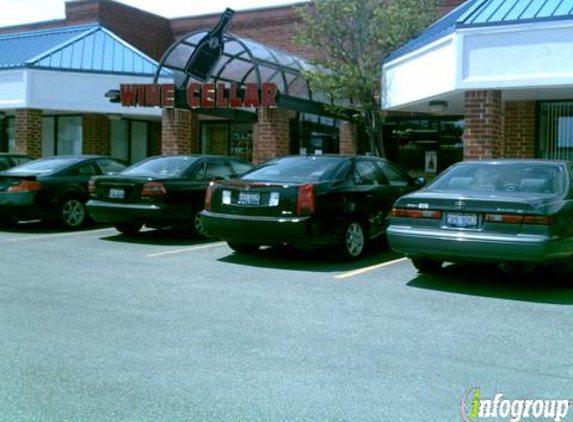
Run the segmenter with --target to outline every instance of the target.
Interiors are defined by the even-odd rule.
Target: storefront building
[[[171,48],[190,35],[215,26],[220,14],[168,19],[109,0],[79,0],[66,3],[66,19],[0,28],[0,151],[17,151],[37,157],[66,154],[107,154],[132,162],[156,154],[205,153],[237,155],[256,163],[278,155],[312,152],[333,153],[365,152],[358,127],[350,120],[334,119],[322,106],[329,98],[310,91],[300,71],[308,66],[304,59],[311,58],[314,53],[294,44],[292,39],[299,20],[292,6],[264,8],[235,13],[228,32],[228,46],[245,46],[242,60],[228,51],[211,81],[224,83],[273,82],[280,88],[282,101],[275,108],[264,107],[216,112],[204,108],[188,109],[149,107],[127,107],[109,101],[106,94],[124,84],[175,83],[176,75],[165,59]],[[463,0],[442,0],[441,11],[445,14]]]
[[[532,158],[573,159],[573,28],[573,2],[557,0],[469,0],[434,24],[419,36],[386,58],[383,64],[383,108],[390,116],[408,114],[407,118],[390,118],[389,136],[395,138],[396,154],[410,154],[417,157],[418,167],[427,167],[427,157],[436,157],[438,171],[452,160],[452,154],[464,159],[509,158]],[[414,120],[415,124],[402,123],[408,119]],[[413,117],[430,115],[434,118]]]

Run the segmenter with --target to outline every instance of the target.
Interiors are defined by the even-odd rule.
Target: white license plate
[[[446,217],[446,223],[448,227],[463,228],[477,228],[477,214],[473,213],[448,213]]]
[[[125,196],[125,191],[122,189],[110,189],[109,192],[109,196],[110,198],[119,199],[123,199]]]
[[[259,205],[260,201],[260,194],[258,193],[249,193],[241,192],[239,193],[238,202],[236,202],[240,205]]]

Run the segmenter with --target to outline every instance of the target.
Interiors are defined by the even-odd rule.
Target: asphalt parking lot
[[[542,269],[529,276],[510,277],[489,266],[450,265],[438,276],[419,275],[408,261],[380,246],[359,263],[339,263],[329,252],[270,249],[253,256],[236,255],[222,242],[192,240],[179,233],[148,231],[133,239],[118,234],[114,229],[101,227],[75,232],[58,232],[33,223],[0,232],[0,422],[96,422],[135,421],[164,422],[345,421],[462,421],[461,400],[469,389],[480,388],[482,398],[501,393],[508,398],[554,399],[573,398],[573,276],[573,268]],[[573,408],[567,418],[573,421]]]

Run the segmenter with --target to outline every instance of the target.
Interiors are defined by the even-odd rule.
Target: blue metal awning
[[[90,72],[147,76],[152,76],[156,73],[158,66],[157,62],[136,49],[105,28],[98,25],[83,25],[85,26],[68,27],[21,33],[0,35],[0,70],[11,68],[36,68],[67,71]]]

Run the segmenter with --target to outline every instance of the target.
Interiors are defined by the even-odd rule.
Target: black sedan
[[[400,198],[393,209],[388,238],[391,247],[411,258],[415,267],[421,272],[430,272],[439,270],[444,262],[460,262],[467,261],[499,263],[502,269],[509,272],[522,272],[533,269],[537,264],[568,259],[573,255],[573,163],[562,161],[536,160],[500,160],[495,161],[461,162],[451,167],[424,189]]]
[[[0,172],[8,169],[25,163],[33,160],[33,158],[24,154],[10,153],[0,153]]]
[[[231,248],[238,252],[253,252],[263,245],[298,245],[315,246],[336,245],[346,258],[355,259],[361,256],[368,241],[381,235],[386,231],[388,214],[395,200],[401,195],[418,188],[424,182],[415,180],[389,161],[377,157],[330,155],[311,155],[281,157],[268,161],[235,180],[214,183],[210,187],[205,198],[205,209],[202,213],[203,228],[206,234],[226,240]]]
[[[199,213],[203,208],[206,189],[210,181],[236,177],[251,168],[250,164],[235,157],[202,155],[173,155],[152,157],[136,164],[113,176],[95,177],[90,183],[91,200],[87,204],[88,212],[96,221],[114,225],[117,230],[125,234],[136,234],[144,225],[154,228],[166,228],[181,227],[190,228],[196,235],[201,233]]]
[[[87,184],[94,175],[109,174],[122,170],[125,166],[122,162],[108,157],[98,156],[56,156],[31,161],[0,173],[0,222],[8,225],[12,225],[23,219],[38,219],[55,221],[66,228],[78,228],[85,224],[87,215],[85,208],[85,204],[88,199]]]

